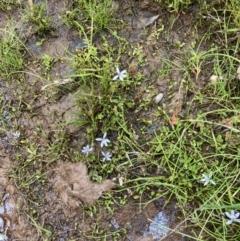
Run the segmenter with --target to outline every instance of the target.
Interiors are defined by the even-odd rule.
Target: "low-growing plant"
[[[115,189],[108,193],[103,194],[100,200],[90,207],[83,207],[85,217],[92,219],[92,228],[78,234],[89,240],[122,240],[127,236],[125,228],[116,228],[112,222],[112,230],[101,223],[106,211],[112,217],[117,206],[125,205],[129,199],[133,199],[140,206],[139,210],[149,203],[164,198],[163,208],[172,201],[181,212],[178,217],[191,228],[190,235],[176,229],[170,231],[182,234],[192,240],[203,241],[212,240],[231,241],[240,240],[239,225],[240,221],[239,162],[240,157],[239,144],[240,140],[239,67],[239,39],[237,38],[238,8],[235,1],[229,1],[226,9],[212,9],[212,12],[202,12],[200,7],[201,24],[197,23],[196,28],[203,24],[209,24],[204,35],[194,32],[191,40],[185,39],[170,44],[167,25],[157,30],[157,41],[163,38],[164,50],[177,49],[176,56],[160,55],[161,68],[153,74],[147,74],[141,69],[148,68],[154,69],[156,58],[149,67],[147,54],[150,43],[160,48],[156,42],[131,43],[117,32],[118,26],[111,26],[113,16],[111,0],[98,1],[74,0],[72,9],[63,17],[69,27],[75,26],[79,32],[79,37],[82,42],[73,54],[69,52],[67,58],[73,70],[62,82],[58,80],[41,88],[54,98],[54,92],[47,90],[51,85],[59,91],[61,84],[74,84],[72,89],[77,99],[77,117],[74,123],[84,131],[86,143],[78,148],[70,147],[71,137],[65,130],[65,123],[57,125],[50,132],[42,130],[42,126],[36,123],[26,133],[32,132],[30,136],[16,130],[12,131],[11,147],[15,146],[17,166],[13,167],[10,175],[18,189],[26,194],[30,207],[28,211],[29,219],[41,235],[52,236],[52,227],[42,227],[37,220],[40,216],[36,211],[44,199],[43,193],[37,189],[48,184],[47,168],[53,163],[60,160],[76,162],[83,161],[88,165],[88,175],[92,181],[101,183],[107,178],[116,181]],[[23,46],[14,31],[4,29],[0,31],[2,40],[0,44],[1,75],[7,80],[14,73],[19,71],[23,66]],[[51,20],[44,5],[34,5],[29,0],[28,18],[42,34],[51,28]],[[167,1],[155,0],[176,12],[191,6],[195,1],[171,0]],[[160,78],[165,79],[164,102],[153,103],[154,90],[159,87],[156,83]],[[13,116],[6,107],[1,109],[3,118],[1,128],[2,142],[6,141],[6,124]],[[95,38],[100,31],[108,31],[110,26],[113,30],[108,32],[118,44],[114,46],[103,33],[95,43]],[[24,103],[24,88],[19,97],[19,113],[23,103],[34,116],[35,107]],[[54,60],[46,53],[42,58],[45,69],[49,72]],[[170,106],[178,101],[173,96],[180,94],[184,97],[178,103],[179,112],[174,116]],[[131,98],[139,91],[148,93],[148,97]],[[209,1],[196,1],[202,6]],[[235,8],[231,13],[230,4]],[[127,62],[131,57],[135,60]],[[42,80],[42,76],[37,77]]]
[[[32,4],[32,3],[27,6],[25,10],[25,14],[23,17],[24,21],[28,22],[29,21],[34,24],[34,30],[32,30],[40,35],[43,35],[49,32],[53,29],[51,22],[51,18],[49,17],[47,12],[47,8],[46,4],[43,3],[39,4]]]
[[[182,9],[185,8],[193,2],[192,0],[155,0],[155,2],[160,3],[166,5],[169,9],[175,11],[173,12],[178,12]]]
[[[0,70],[1,76],[3,76],[7,79],[13,74],[22,69],[23,65],[23,61],[24,45],[22,41],[18,38],[18,36],[15,31],[9,27],[0,30],[1,41],[0,44]]]
[[[4,11],[9,10],[11,10],[15,7],[21,4],[22,0],[2,0],[0,4],[0,10]]]
[[[79,105],[81,109],[79,116],[84,117],[76,122],[79,126],[88,124],[93,133],[97,133],[99,129],[103,129],[108,130],[108,129],[117,130],[118,122],[124,119],[127,109],[133,107],[134,103],[128,100],[126,93],[132,84],[123,71],[119,70],[119,66],[113,63],[113,58],[111,55],[111,46],[102,46],[108,48],[105,52],[108,53],[108,56],[104,56],[99,53],[97,48],[93,44],[91,39],[86,39],[85,37],[86,48],[80,49],[77,52],[72,58],[73,66],[76,72],[75,77],[78,77],[82,83],[78,97]],[[116,73],[116,68],[118,72]]]
[[[84,0],[75,0],[74,3],[74,7],[72,11],[67,11],[66,16],[63,17],[64,22],[69,26],[75,26],[76,21],[77,22],[83,25],[86,32],[87,32],[87,30],[93,31],[95,33],[99,32],[110,27],[114,19],[113,16],[113,12],[114,12],[112,4],[112,0],[106,0],[100,1],[94,0],[90,1]]]

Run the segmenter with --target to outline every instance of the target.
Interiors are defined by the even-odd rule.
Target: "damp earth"
[[[209,5],[213,9],[221,8],[221,1],[204,1],[208,15],[200,16],[201,6],[193,1],[178,12],[173,11],[161,2],[148,0],[140,1],[113,1],[105,8],[111,10],[111,18],[108,27],[96,29],[92,18],[85,19],[85,15],[78,9],[80,1],[58,0],[42,1],[27,1],[9,1],[0,13],[0,23],[2,43],[7,47],[13,33],[18,37],[12,42],[11,48],[15,54],[19,52],[23,57],[23,63],[18,57],[16,69],[11,63],[0,79],[1,103],[0,164],[0,240],[16,241],[51,240],[65,241],[69,240],[88,241],[96,240],[143,241],[180,241],[199,240],[193,238],[196,233],[207,234],[199,228],[193,229],[185,217],[200,200],[191,199],[184,208],[179,206],[177,198],[169,194],[174,184],[163,185],[167,180],[171,182],[176,176],[168,174],[168,170],[157,163],[164,155],[157,152],[163,147],[157,145],[152,156],[154,165],[148,165],[148,155],[152,150],[149,146],[155,139],[158,132],[166,121],[170,130],[186,116],[193,119],[201,111],[194,103],[194,91],[208,92],[205,88],[213,79],[217,81],[220,77],[213,75],[213,58],[204,67],[200,58],[196,65],[183,58],[200,42],[198,50],[206,53],[215,44],[213,40],[201,41],[200,36],[207,34],[206,27],[215,24]],[[104,97],[99,96],[102,90],[98,83],[92,84],[98,89],[94,93],[84,82],[89,76],[101,79],[102,70],[108,61],[105,56],[116,61],[111,67],[112,78],[116,75],[115,70],[119,66],[119,71],[126,70],[128,80],[134,80],[128,85],[122,80],[113,82],[113,87],[106,87],[106,99],[112,98],[111,107],[100,107],[106,105]],[[111,143],[117,142],[123,133],[127,136],[122,143],[128,143],[127,149],[111,144],[112,152],[111,161],[102,161],[102,155],[106,155],[107,147],[102,151],[95,139],[101,137],[106,131]],[[214,133],[225,128],[224,135],[233,153],[240,137],[231,136],[229,129],[239,121],[226,116],[218,129],[211,129]],[[126,90],[125,102],[116,96],[117,90],[111,95],[111,88],[118,88],[115,83],[123,83],[122,89]],[[217,104],[202,98],[200,102],[202,110],[212,111]],[[95,50],[102,59],[95,65],[99,67],[98,72],[83,63],[95,64]],[[95,148],[85,156],[81,151],[87,144]],[[186,182],[189,192],[196,192],[200,189]],[[124,122],[132,132],[119,132]],[[162,182],[155,183],[153,176],[163,176]],[[188,131],[187,127],[177,136],[180,140]],[[189,171],[189,163],[181,163],[183,170]],[[90,42],[94,48],[89,56],[84,53],[89,50]],[[194,134],[205,124],[198,122]],[[192,170],[190,175],[193,180],[199,174]],[[114,130],[107,129],[113,122],[118,127]],[[6,43],[3,40],[7,30],[10,34]],[[24,46],[19,49],[14,45],[14,41],[18,42]],[[202,150],[210,151],[211,146],[205,145]],[[92,116],[96,117],[97,121],[91,126]],[[120,160],[118,165],[113,159],[115,155]],[[111,47],[112,52],[107,52],[106,43]],[[127,108],[124,118],[120,110]],[[77,56],[83,58],[85,62],[78,62]],[[186,84],[188,78],[192,80],[191,86]],[[177,159],[177,155],[173,151],[171,157]],[[189,77],[183,70],[189,68]],[[108,113],[114,121],[109,123]],[[214,167],[214,160],[207,160]],[[92,39],[86,43],[86,36]],[[86,98],[83,105],[81,97]],[[183,173],[178,179],[184,179]],[[141,189],[147,183],[147,189]],[[237,39],[232,36],[232,42]],[[4,61],[1,56],[1,66]],[[181,186],[177,192],[181,193]],[[91,105],[96,107],[88,109]]]

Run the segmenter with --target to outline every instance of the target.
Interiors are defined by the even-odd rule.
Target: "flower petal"
[[[206,180],[207,179],[203,178],[202,177],[201,182],[205,182]]]
[[[240,223],[240,219],[235,219],[234,222]]]
[[[211,184],[216,185],[215,181],[211,180],[210,179],[210,183],[213,183]]]
[[[240,213],[238,211],[235,215],[236,220],[240,215]]]
[[[119,78],[119,75],[117,75],[113,77],[113,80],[115,80]]]
[[[104,145],[107,146],[109,141],[110,144],[110,140],[106,139],[105,138],[102,142],[103,147]]]
[[[120,71],[117,65],[116,70],[116,71],[119,76],[120,73]]]
[[[94,140],[98,141],[102,141],[104,139],[100,138],[97,138]]]
[[[225,212],[225,215],[229,218],[231,218],[231,214],[229,212]]]
[[[232,222],[232,220],[228,220],[226,223],[226,225],[230,225]]]

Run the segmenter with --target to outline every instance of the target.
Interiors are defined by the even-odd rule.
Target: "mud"
[[[184,231],[188,234],[188,232],[184,222],[179,219],[180,211],[174,203],[169,204],[164,207],[164,199],[160,199],[154,203],[151,203],[145,206],[143,210],[132,200],[123,208],[118,210],[114,215],[115,216],[111,219],[111,223],[115,229],[119,229],[124,228],[128,231],[127,240],[151,241],[155,241],[160,240],[166,241],[177,240],[184,241],[189,240],[176,232]],[[160,202],[162,204],[159,206]]]
[[[0,169],[0,198],[1,202],[0,211],[0,240],[29,240],[57,240],[61,241],[70,240],[93,240],[90,235],[97,231],[96,218],[93,214],[85,215],[85,212],[91,213],[90,206],[98,200],[104,193],[112,190],[116,184],[110,179],[104,180],[102,184],[96,183],[90,180],[86,165],[81,162],[73,163],[67,158],[67,154],[59,152],[59,157],[47,157],[41,161],[33,160],[34,172],[44,170],[47,174],[46,183],[39,183],[37,178],[30,186],[31,190],[24,190],[31,193],[35,200],[30,202],[24,194],[19,191],[11,174],[11,167],[22,169],[21,160],[31,160],[31,154],[17,148],[16,142],[21,141],[23,136],[31,143],[38,142],[37,152],[45,153],[52,143],[60,139],[63,143],[77,149],[86,141],[84,130],[72,125],[77,110],[75,97],[72,88],[64,94],[54,87],[70,84],[73,79],[66,81],[74,72],[67,59],[79,48],[86,48],[82,40],[78,38],[76,30],[68,29],[60,17],[72,9],[72,1],[62,1],[52,0],[48,2],[48,13],[53,19],[52,24],[55,34],[46,36],[44,43],[40,47],[37,43],[41,39],[31,23],[18,22],[16,28],[22,38],[26,40],[26,50],[29,61],[36,59],[41,60],[46,53],[54,60],[50,71],[42,78],[43,67],[37,63],[32,62],[25,71],[26,84],[22,87],[24,91],[14,86],[1,85],[1,92],[5,97],[5,110],[2,114],[7,133],[1,132]],[[127,23],[125,27],[118,33],[129,41],[128,49],[130,56],[122,56],[121,61],[132,79],[138,72],[143,73],[145,80],[138,89],[138,93],[129,93],[140,111],[133,114],[129,113],[129,117],[133,118],[134,127],[141,137],[146,141],[161,123],[157,116],[158,107],[163,104],[168,105],[168,112],[172,115],[170,124],[174,125],[178,120],[178,114],[182,112],[187,98],[186,88],[182,88],[184,81],[184,77],[178,68],[184,64],[177,58],[189,50],[189,44],[194,41],[194,28],[192,24],[196,18],[191,14],[184,14],[176,16],[170,24],[168,12],[152,1],[124,1],[120,4],[114,0],[117,17]],[[106,211],[103,217],[97,217],[102,229],[120,233],[119,240],[138,241],[162,240],[166,241],[175,240],[185,241],[190,240],[176,233],[182,231],[187,232],[184,221],[181,217],[180,212],[174,203],[165,206],[163,199],[156,204],[152,202],[142,209],[137,202],[131,199],[124,207],[114,206],[115,211],[113,215]],[[173,87],[169,87],[170,81],[160,77],[158,74],[164,64],[164,58],[172,60],[171,80],[175,83]],[[202,78],[208,70],[207,68],[200,73],[193,70],[193,85],[200,89],[206,84]],[[56,135],[61,123],[68,123],[65,131],[69,137],[69,141],[62,140]],[[8,17],[12,13],[2,13],[0,24],[1,29],[6,26]],[[116,39],[111,35],[104,32],[103,34],[112,45],[116,45]],[[139,58],[133,51],[133,46],[138,46],[143,63],[139,64]],[[143,100],[149,102],[149,110],[142,110],[139,105]],[[17,9],[12,15],[14,21],[18,21],[22,10]],[[149,137],[144,136],[138,131],[139,126],[146,128]],[[172,47],[178,43],[185,43],[180,52]],[[138,119],[139,115],[149,121],[150,125],[142,124]],[[101,46],[101,38],[95,38],[94,46]],[[157,103],[154,98],[162,92],[162,99]],[[146,86],[153,85],[152,92],[146,91]],[[30,209],[35,218],[30,218],[27,213]],[[13,112],[14,107],[18,107],[21,111]],[[39,135],[43,131],[47,139]],[[51,82],[46,78],[51,75]],[[16,132],[21,133],[16,139]],[[165,33],[164,28],[170,30]],[[48,84],[55,81],[55,85]],[[16,159],[19,155],[23,159]]]

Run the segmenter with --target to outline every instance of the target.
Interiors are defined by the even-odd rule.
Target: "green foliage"
[[[108,163],[104,163],[96,157],[90,156],[86,158],[92,179],[100,182],[110,174],[124,179],[124,185],[119,187],[114,196],[115,200],[124,197],[118,204],[125,203],[128,195],[123,194],[127,192],[132,198],[141,202],[146,199],[150,202],[161,197],[166,198],[166,203],[171,200],[177,200],[177,204],[181,209],[184,217],[192,222],[192,226],[203,230],[193,235],[195,240],[208,240],[207,234],[216,240],[236,240],[239,235],[237,232],[232,238],[226,226],[226,218],[223,213],[230,210],[231,205],[236,205],[239,201],[237,182],[235,177],[239,175],[238,171],[235,167],[239,161],[239,153],[237,144],[240,139],[240,132],[234,126],[239,124],[237,117],[239,113],[239,103],[238,91],[231,84],[235,79],[239,55],[237,49],[239,44],[237,39],[236,46],[227,44],[220,47],[212,44],[207,50],[201,45],[214,33],[208,32],[198,41],[193,41],[185,52],[184,43],[174,46],[182,50],[180,61],[176,64],[167,59],[161,59],[164,63],[160,75],[166,77],[175,69],[185,77],[183,87],[191,91],[194,96],[185,116],[181,116],[180,120],[169,126],[171,116],[163,107],[159,108],[158,116],[162,121],[162,125],[156,129],[150,141],[143,140],[144,146],[138,139],[129,122],[127,115],[129,108],[137,109],[136,104],[128,101],[126,93],[129,89],[129,79],[125,82],[115,82],[111,80],[114,75],[113,49],[105,43],[105,56],[101,55],[91,41],[86,41],[88,47],[80,50],[73,59],[77,75],[82,81],[81,93],[79,92],[80,119],[77,124],[86,126],[91,141],[93,141],[100,129],[102,134],[107,130],[111,130],[114,135],[117,130],[117,137],[111,145],[113,160]],[[226,41],[231,37],[230,22],[226,15],[222,16],[217,14],[214,18],[214,26]],[[208,83],[200,90],[196,89],[196,84],[202,74],[207,77],[207,71],[218,76],[217,83]],[[192,2],[170,1],[168,5],[177,11]],[[209,183],[206,187],[202,181],[202,175],[212,173],[215,184]],[[138,57],[138,64],[143,65],[142,48],[137,46],[132,52]],[[206,205],[226,205],[222,210],[206,209]],[[143,110],[148,108],[148,103],[141,100],[139,106],[144,105]],[[177,83],[169,83],[169,89],[174,89]],[[136,91],[138,85],[132,85],[131,91]],[[87,39],[80,26],[80,33]],[[185,207],[190,204],[192,205],[186,212]],[[199,113],[193,110],[201,108]],[[91,40],[93,35],[94,30],[91,30]],[[108,197],[105,204],[110,203]],[[211,104],[215,105],[209,110]],[[94,22],[92,18],[92,27]]]
[[[190,4],[194,2],[191,0],[155,0],[155,2],[160,3],[167,6],[170,10],[172,10],[176,12],[178,12],[182,9],[187,7]]]
[[[14,30],[11,30],[8,28],[4,29],[1,29],[0,33],[1,37],[0,46],[0,70],[1,76],[3,76],[7,78],[12,74],[20,70],[23,66],[23,51],[24,47],[22,42],[21,41],[18,37]]]
[[[103,1],[93,0],[90,1],[86,0],[82,0],[81,3],[83,6],[85,10],[89,20],[93,19],[93,23],[95,27],[95,31],[99,31],[108,27],[112,18],[112,0],[101,0]]]
[[[43,59],[43,63],[46,68],[47,71],[51,69],[52,63],[53,65],[54,60],[50,55],[46,54],[41,58]]]
[[[21,3],[21,0],[2,0],[0,4],[0,10],[4,11],[9,10],[11,10],[19,4]]]
[[[134,103],[128,99],[126,94],[132,83],[130,80],[120,81],[111,80],[116,73],[116,72],[111,55],[111,48],[103,45],[103,51],[109,54],[105,56],[99,54],[96,47],[91,44],[91,41],[88,41],[87,48],[79,49],[77,53],[73,58],[73,66],[76,71],[76,77],[81,78],[82,83],[80,91],[78,95],[79,106],[82,107],[79,116],[85,117],[81,120],[77,120],[77,124],[81,126],[82,125],[90,124],[90,128],[93,132],[91,133],[97,133],[99,129],[107,129],[118,130],[118,123],[123,121],[125,117],[125,114],[128,108],[133,107]]]
[[[26,8],[26,13],[24,17],[25,21],[29,21],[33,23],[35,28],[34,30],[40,35],[42,35],[52,30],[51,19],[47,14],[46,5],[44,4],[34,4],[33,6]]]
[[[63,18],[65,22],[68,26],[75,26],[76,22],[77,22],[83,25],[86,31],[87,29],[91,29],[94,33],[99,32],[104,29],[109,28],[111,24],[114,19],[113,18],[112,0],[104,0],[100,1],[94,0],[89,1],[85,0],[74,0],[74,7],[72,11],[68,11],[64,17]]]
[[[239,227],[237,223],[227,226],[225,212],[232,210],[238,211],[240,198],[239,186],[240,136],[239,126],[240,106],[240,89],[238,68],[240,63],[238,30],[239,22],[239,8],[236,0],[226,2],[226,8],[203,13],[199,7],[201,21],[197,22],[196,28],[201,27],[202,21],[207,25],[204,35],[194,32],[191,41],[187,38],[169,45],[169,51],[175,47],[181,54],[174,56],[179,60],[175,62],[167,55],[161,56],[162,67],[155,76],[168,79],[166,94],[166,102],[156,105],[151,101],[152,97],[151,93],[145,98],[140,97],[137,104],[131,94],[140,91],[139,85],[144,81],[144,91],[151,92],[155,86],[156,78],[152,75],[146,78],[143,68],[149,68],[146,55],[145,43],[137,45],[119,36],[115,27],[114,31],[109,31],[118,44],[113,47],[103,36],[96,44],[93,40],[97,33],[110,27],[113,18],[112,1],[108,0],[99,1],[73,0],[73,7],[63,18],[69,27],[75,26],[79,32],[79,37],[85,43],[68,59],[75,73],[68,80],[75,83],[78,109],[75,124],[84,130],[90,146],[100,134],[108,132],[111,142],[108,147],[113,159],[104,163],[101,158],[101,148],[96,145],[92,154],[86,155],[79,154],[80,150],[72,150],[69,146],[69,137],[64,131],[64,126],[57,126],[54,138],[42,131],[42,126],[36,127],[31,139],[21,134],[21,140],[13,143],[21,150],[16,156],[19,166],[12,167],[13,177],[18,188],[27,193],[30,187],[33,192],[46,183],[46,168],[53,162],[60,159],[77,161],[82,160],[88,164],[89,175],[92,180],[100,183],[107,178],[113,178],[117,184],[115,190],[104,195],[101,200],[91,207],[85,208],[85,214],[92,218],[97,217],[94,228],[83,234],[87,238],[95,240],[120,240],[125,230],[109,231],[101,226],[102,210],[107,210],[112,216],[114,212],[114,205],[125,205],[130,197],[143,205],[163,197],[166,204],[173,200],[182,212],[182,217],[196,232],[192,234],[194,240],[209,240],[234,241],[240,239]],[[23,69],[23,45],[14,31],[3,29],[1,33],[0,54],[0,74],[8,79],[10,75]],[[51,29],[51,19],[47,14],[45,5],[34,5],[33,11],[29,9],[25,20],[31,20],[40,35]],[[172,124],[171,96],[180,92],[184,89],[183,100],[176,121]],[[165,0],[154,0],[177,12],[195,3],[195,1]],[[117,65],[121,70],[130,68],[133,72],[124,81],[114,80]],[[47,71],[51,69],[54,60],[46,53],[41,59]],[[145,123],[152,123],[152,117],[161,123],[149,134],[145,129]],[[203,174],[213,173],[212,178],[216,184],[210,183],[205,186],[201,180]],[[183,78],[177,91],[178,83],[171,75],[175,70]],[[39,196],[31,195],[27,198],[37,206],[40,201]],[[50,231],[38,226],[37,221],[32,221],[37,228],[49,235]],[[47,140],[48,145],[34,143],[35,139]],[[161,37],[169,30],[165,27],[160,29]],[[196,1],[203,6],[207,1]],[[211,75],[215,75],[215,80],[211,82]],[[35,215],[34,211],[30,210],[31,215]],[[209,40],[211,44],[204,45]],[[169,43],[163,41],[164,45]]]
[[[228,1],[226,0],[226,5],[229,11],[232,16],[233,20],[234,23],[237,28],[240,26],[240,10],[239,1],[237,0],[228,0]]]

